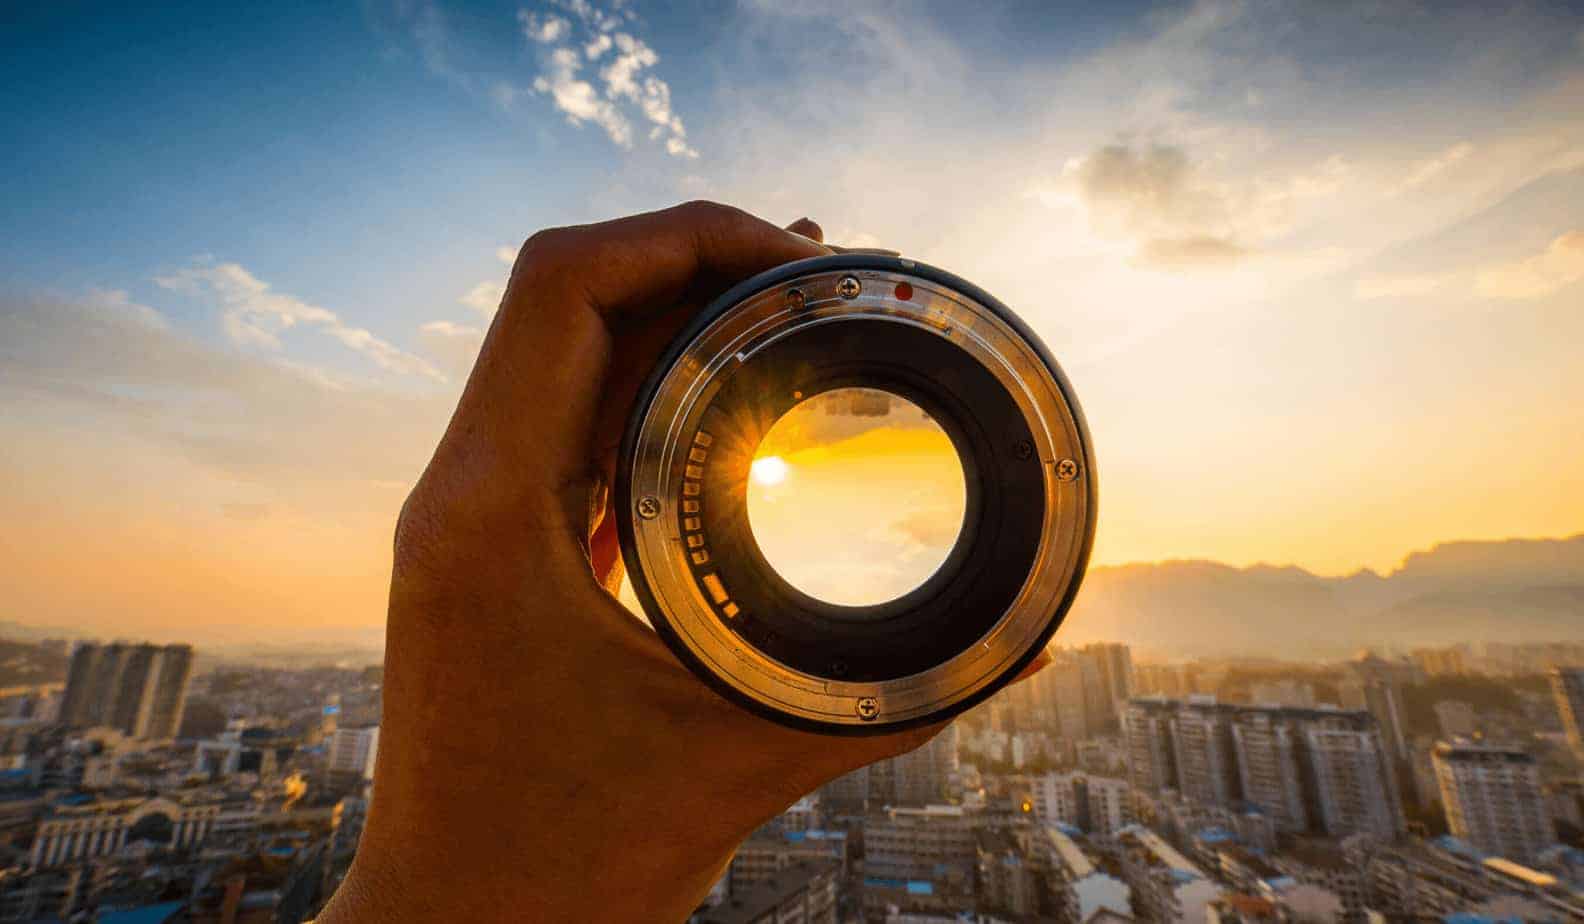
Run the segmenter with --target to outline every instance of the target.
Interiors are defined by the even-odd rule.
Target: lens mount
[[[616,506],[623,556],[635,591],[653,627],[685,664],[726,698],[786,725],[830,733],[881,733],[943,720],[983,700],[1015,676],[1044,647],[1071,604],[1087,563],[1094,530],[1095,484],[1089,435],[1069,384],[1042,344],[1003,304],[949,273],[899,257],[852,253],[801,260],[758,275],[715,299],[674,341],[640,391],[618,457]],[[748,470],[764,434],[799,402],[844,388],[876,389],[912,402],[944,429],[962,465],[966,495],[962,529],[944,562],[924,583],[899,597],[868,607],[822,602],[787,582],[765,558],[746,517]]]

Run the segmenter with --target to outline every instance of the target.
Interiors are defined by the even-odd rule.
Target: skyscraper
[[[1134,674],[1129,646],[1118,643],[1093,643],[1081,649],[1079,654],[1090,665],[1084,677],[1091,732],[1109,726],[1114,727],[1134,690]]]
[[[73,653],[61,709],[61,722],[70,727],[112,727],[132,738],[172,739],[179,730],[191,677],[193,654],[190,645],[169,646],[84,643]]]
[[[1292,723],[1279,721],[1279,713],[1269,710],[1246,710],[1237,716],[1231,728],[1241,791],[1244,799],[1262,807],[1271,814],[1278,830],[1286,832],[1302,832],[1308,828],[1308,817],[1304,802],[1300,774],[1298,735]]]
[[[1445,742],[1436,745],[1433,760],[1450,831],[1482,852],[1525,863],[1555,840],[1555,833],[1541,788],[1539,770],[1534,756],[1512,748]]]
[[[1584,762],[1584,667],[1558,667],[1551,670],[1550,677],[1552,692],[1570,744],[1580,760]]]

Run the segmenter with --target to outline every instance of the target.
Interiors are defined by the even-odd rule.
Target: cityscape
[[[1376,652],[1321,663],[1232,657],[1173,662],[1136,660],[1129,645],[1107,641],[1054,649],[1051,666],[961,716],[924,747],[840,778],[801,798],[745,841],[692,920],[697,924],[1221,922],[1566,921],[1584,919],[1584,641],[1561,643],[1488,642]],[[296,923],[310,920],[347,874],[375,778],[382,670],[377,666],[285,667],[205,659],[190,646],[55,639],[4,642],[0,697],[0,921]]]

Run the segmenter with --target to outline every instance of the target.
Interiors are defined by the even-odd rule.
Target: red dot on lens
[[[900,282],[896,284],[894,292],[897,299],[905,301],[910,300],[913,295],[913,288],[908,282]]]

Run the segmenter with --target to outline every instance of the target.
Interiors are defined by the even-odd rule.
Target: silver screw
[[[838,295],[845,299],[852,299],[857,297],[861,291],[861,286],[858,279],[854,276],[849,275],[841,278],[836,285],[836,290]]]
[[[862,720],[869,721],[875,719],[879,711],[879,706],[877,700],[872,697],[860,697],[856,703],[856,713]]]
[[[786,295],[786,305],[788,309],[795,312],[803,310],[806,306],[806,296],[801,290],[794,288],[789,290]]]
[[[1079,466],[1073,459],[1062,459],[1057,463],[1056,470],[1056,475],[1059,481],[1066,482],[1070,482],[1076,479],[1079,473]]]
[[[655,519],[660,514],[661,508],[660,500],[652,495],[646,495],[639,500],[636,506],[639,516],[645,519]]]

